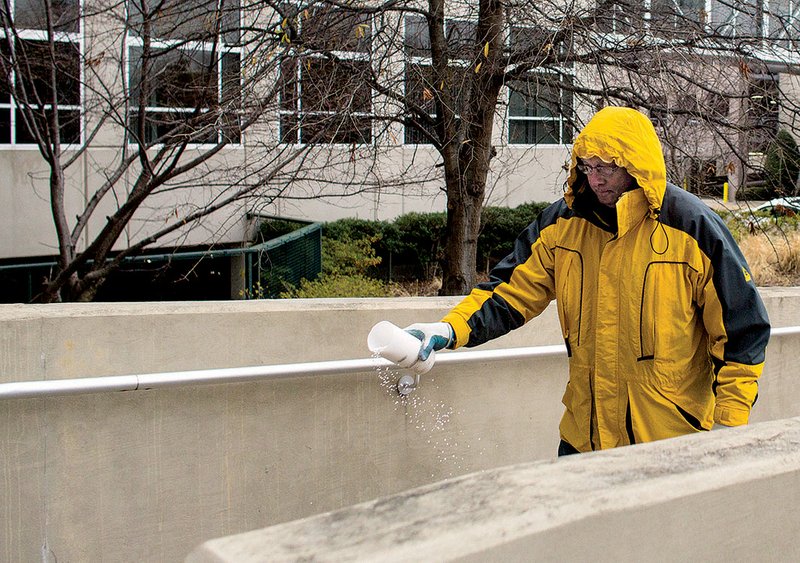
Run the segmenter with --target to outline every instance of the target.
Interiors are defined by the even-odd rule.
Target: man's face
[[[589,185],[601,204],[613,208],[623,192],[633,189],[636,185],[636,181],[624,168],[620,168],[613,164],[606,163],[596,156],[579,160],[579,167],[587,177]]]

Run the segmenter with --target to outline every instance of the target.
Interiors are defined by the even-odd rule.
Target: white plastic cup
[[[387,321],[381,321],[372,328],[368,336],[367,343],[371,352],[379,355],[403,368],[410,369],[420,375],[427,373],[434,366],[435,354],[432,350],[430,355],[424,362],[419,359],[419,353],[423,343],[418,339],[402,329]]]

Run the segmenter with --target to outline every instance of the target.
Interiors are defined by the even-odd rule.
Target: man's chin
[[[602,194],[604,195],[598,195],[598,201],[603,205],[609,207],[614,207],[618,199],[610,194],[608,195]]]

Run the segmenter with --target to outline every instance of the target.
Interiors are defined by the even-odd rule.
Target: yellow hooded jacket
[[[582,452],[650,441],[711,429],[715,422],[731,426],[746,424],[757,395],[757,380],[761,373],[770,329],[767,315],[745,260],[722,220],[696,197],[666,182],[666,170],[660,143],[650,120],[634,109],[609,107],[598,112],[574,141],[566,196],[546,209],[517,239],[513,252],[493,269],[489,281],[478,286],[442,320],[453,326],[457,346],[475,346],[513,330],[540,314],[554,298],[568,351],[570,377],[562,400],[566,408],[560,426],[561,438]],[[639,187],[623,194],[616,206],[617,229],[611,228],[593,212],[598,207],[584,175],[576,170],[577,159],[595,157],[625,168],[636,180]]]

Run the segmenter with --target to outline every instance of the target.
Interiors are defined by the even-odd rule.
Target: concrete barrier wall
[[[561,459],[515,465],[474,473],[329,513],[205,543],[186,558],[188,563],[253,563],[267,561],[559,561],[582,562],[659,561],[800,561],[798,504],[800,500],[800,417]]]
[[[358,373],[276,381],[34,399],[4,400],[0,407],[0,560],[179,560],[203,541],[289,521],[481,470],[553,457],[567,365],[563,357],[538,361],[520,360],[435,368],[415,393],[402,400],[391,387],[398,374]],[[366,334],[374,323],[385,318],[400,325],[435,320],[457,301],[444,298],[316,300],[205,303],[0,306],[0,382],[52,379],[346,359],[367,357]],[[800,386],[796,386],[800,338],[786,338],[772,342],[753,421],[800,416]],[[486,348],[557,344],[561,341],[553,307],[539,319]],[[791,326],[800,320],[800,290],[778,289],[763,292],[775,326]]]

